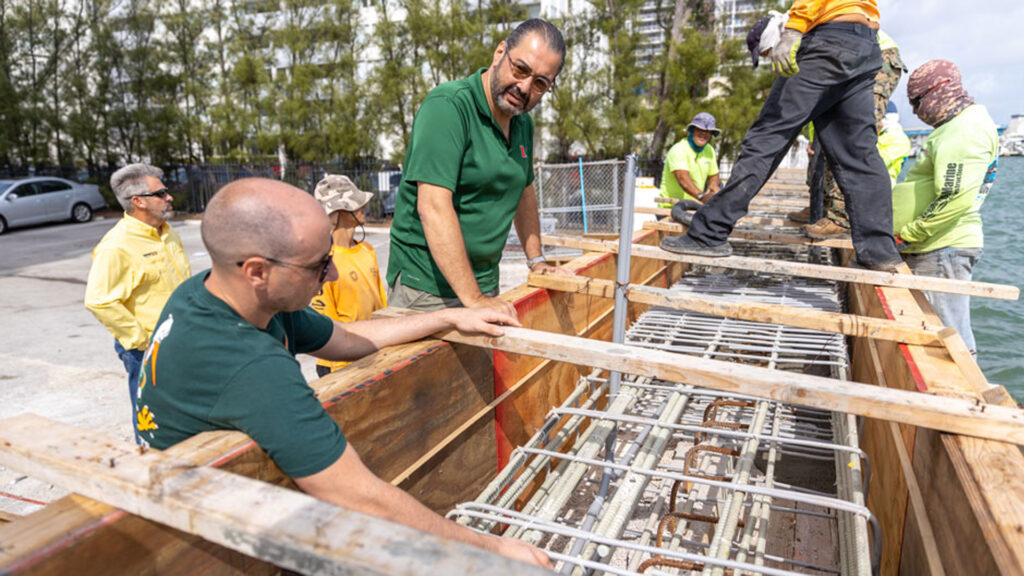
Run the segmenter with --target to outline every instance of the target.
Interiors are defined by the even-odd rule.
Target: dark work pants
[[[813,145],[815,153],[810,159],[810,177],[808,182],[810,199],[809,202],[809,222],[813,224],[819,220],[824,216],[824,184],[825,164],[826,160],[820,144],[820,141],[816,139]]]
[[[725,242],[737,221],[747,214],[750,202],[777,168],[803,126],[814,120],[816,137],[820,142],[844,196],[851,223],[852,240],[859,264],[870,267],[901,261],[893,239],[891,186],[886,168],[878,153],[874,111],[873,84],[882,62],[875,32],[866,26],[852,23],[825,23],[804,35],[797,57],[800,70],[795,76],[776,80],[758,118],[745,135],[738,160],[732,170],[726,186],[696,213],[688,232],[690,237],[712,247]]]

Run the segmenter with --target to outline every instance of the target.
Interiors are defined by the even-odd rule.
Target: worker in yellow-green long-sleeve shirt
[[[117,170],[111,177],[111,188],[125,211],[124,217],[105,235],[93,250],[93,260],[87,283],[84,305],[108,330],[115,338],[114,347],[128,374],[129,390],[133,411],[137,399],[139,375],[146,347],[163,307],[176,287],[191,276],[190,265],[179,236],[166,221],[173,215],[173,198],[161,180],[163,173],[159,168],[142,164],[133,164]]]
[[[875,77],[883,64],[878,39],[879,11],[875,0],[795,0],[780,31],[770,26],[747,41],[756,65],[758,56],[766,56],[778,76],[758,117],[742,141],[739,156],[726,185],[694,214],[686,235],[663,238],[660,246],[667,251],[709,257],[723,257],[732,254],[727,240],[736,222],[747,214],[750,203],[782,161],[803,126],[814,121],[823,149],[833,166],[841,188],[849,192],[854,210],[848,209],[858,264],[871,269],[893,271],[902,263],[892,235],[891,185],[877,148],[873,89]],[[765,45],[770,32],[775,37]]]
[[[962,85],[959,71],[954,63],[943,60],[931,60],[915,70],[908,83],[907,93],[916,115],[923,121],[935,128],[925,141],[905,181],[893,189],[894,230],[905,260],[915,274],[965,280],[971,280],[973,268],[982,257],[983,233],[980,210],[995,178],[998,144],[997,128],[984,106],[975,104]],[[970,298],[964,295],[926,292],[926,296],[943,324],[957,328],[972,354],[977,352],[970,320]]]

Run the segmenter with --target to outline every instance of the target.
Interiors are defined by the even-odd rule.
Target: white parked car
[[[94,211],[106,208],[106,203],[96,185],[77,183],[55,177],[35,177],[15,180],[0,180],[0,234],[6,232],[9,227],[20,226],[53,221],[71,220],[75,222],[87,222],[91,220]]]

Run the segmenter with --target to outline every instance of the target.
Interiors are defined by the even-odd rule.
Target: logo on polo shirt
[[[524,145],[520,145],[521,155],[522,153],[522,158],[527,158],[527,156]]]

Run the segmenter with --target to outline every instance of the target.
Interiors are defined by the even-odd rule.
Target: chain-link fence
[[[560,164],[539,164],[536,169],[536,187],[542,227],[554,221],[554,228],[559,232],[602,234],[618,234],[625,177],[626,165],[624,160],[609,160]]]

